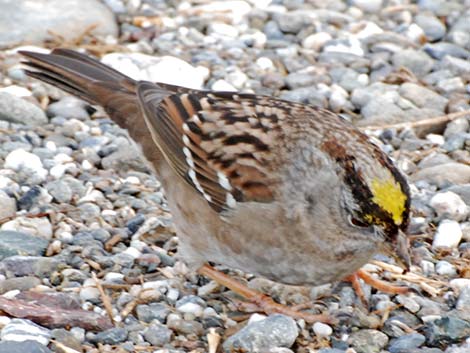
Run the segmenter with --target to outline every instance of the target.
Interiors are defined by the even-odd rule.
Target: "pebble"
[[[128,333],[128,331],[124,328],[117,327],[108,330],[97,333],[93,338],[92,341],[97,343],[114,345],[123,342],[127,339]]]
[[[463,310],[461,311],[467,310],[470,306],[470,286],[466,287],[465,287],[461,290],[457,300],[456,307],[457,310]]]
[[[143,335],[146,340],[147,341],[154,346],[163,346],[166,344],[170,343],[173,333],[172,331],[158,321],[154,321],[144,330]]]
[[[0,230],[0,260],[11,256],[18,255],[27,255],[38,256],[43,255],[49,243],[49,241],[43,238],[39,237],[23,232],[8,230]]]
[[[156,57],[138,53],[125,54],[117,53],[114,53],[103,56],[102,61],[106,64],[136,79],[173,84],[196,89],[201,89],[208,74],[207,69],[200,67],[195,67],[183,60],[179,58],[171,56]]]
[[[457,247],[460,242],[462,238],[462,231],[458,222],[451,220],[444,220],[440,222],[436,232],[434,236],[432,245],[434,248],[443,247],[453,248]]]
[[[316,322],[313,326],[313,330],[316,335],[320,337],[328,337],[332,335],[333,331],[333,329],[328,325],[320,322]]]
[[[5,92],[0,92],[0,120],[32,126],[35,126],[47,123],[46,113],[37,106],[27,101],[26,100]],[[1,36],[0,38],[0,48],[1,46]]]
[[[47,346],[51,337],[50,330],[41,326],[40,326],[29,320],[23,319],[12,319],[8,324],[3,327],[0,333],[0,337],[2,341],[14,341],[18,342],[31,341],[35,341],[45,346]]]
[[[136,309],[136,313],[139,320],[144,322],[149,323],[155,320],[157,320],[162,323],[164,323],[167,317],[171,312],[169,307],[164,304],[160,303],[151,303],[149,304],[143,304],[137,305]]]
[[[448,345],[452,343],[461,343],[463,339],[464,339],[470,336],[470,323],[466,321],[450,315],[445,317],[426,323],[423,329],[426,337],[427,342],[432,345],[441,344]]]
[[[424,335],[417,333],[412,333],[410,334],[404,335],[398,338],[391,341],[388,347],[387,347],[390,353],[408,353],[411,349],[420,347],[424,343],[426,339]]]
[[[433,42],[441,39],[445,36],[446,32],[446,28],[444,24],[435,16],[430,14],[418,14],[415,18],[416,24],[422,28],[425,34],[427,39],[431,42]]]
[[[411,71],[414,74],[419,77],[423,77],[425,75],[429,73],[435,64],[432,58],[428,56],[425,52],[412,49],[406,49],[397,52],[393,55],[392,60],[393,65],[397,68],[404,67]]]
[[[21,342],[9,341],[0,341],[0,353],[24,352],[25,353],[53,353],[46,346],[36,341],[30,340]]]
[[[47,240],[50,240],[52,237],[52,226],[48,218],[37,218],[21,217],[21,216],[3,224],[0,228],[1,231],[13,231],[25,233],[34,236]]]
[[[443,260],[439,261],[438,261],[435,267],[436,273],[443,276],[454,277],[457,275],[457,271],[455,267],[455,266],[448,262]]]
[[[74,97],[70,96],[66,96],[58,101],[53,103],[48,106],[47,111],[48,116],[53,117],[59,116],[68,119],[86,120],[89,116],[87,109],[87,105],[84,101]],[[69,132],[66,136],[70,136],[70,125],[74,122],[65,122],[64,125],[64,131],[68,130]]]
[[[4,168],[8,168],[18,172],[24,170],[36,176],[38,181],[44,181],[48,173],[46,169],[44,169],[41,161],[39,157],[33,154],[22,149],[18,149],[11,152],[7,155],[5,159]]]
[[[298,329],[296,323],[292,318],[279,314],[268,316],[266,319],[249,324],[233,335],[228,338],[223,344],[223,348],[225,352],[230,352],[237,349],[243,349],[249,351],[259,351],[281,346],[284,347],[290,348],[293,344],[298,335]]]
[[[0,205],[2,205],[2,207],[0,207],[0,219],[6,219],[11,217],[15,215],[17,210],[17,207],[16,200],[8,195],[7,193],[0,189]]]
[[[378,353],[387,346],[389,340],[387,336],[383,333],[377,330],[371,329],[365,329],[353,333],[349,336],[348,343],[355,349],[357,353]]]
[[[436,194],[431,198],[430,202],[430,206],[434,209],[439,219],[444,217],[452,220],[459,221],[465,220],[469,212],[468,208],[464,201],[456,194],[450,191],[446,192],[441,192]]]

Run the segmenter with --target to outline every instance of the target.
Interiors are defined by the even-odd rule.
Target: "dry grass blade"
[[[438,296],[448,285],[447,283],[442,281],[430,279],[420,275],[413,273],[409,272],[405,274],[401,274],[393,273],[391,275],[392,278],[406,281],[417,284],[421,287],[422,291],[423,290],[433,297]]]
[[[371,263],[387,271],[398,274],[402,274],[404,271],[404,269],[398,266],[397,266],[380,261],[376,260],[372,260]]]
[[[100,294],[103,304],[108,315],[110,319],[114,326],[115,323],[113,315],[111,302],[110,298],[106,293],[102,285],[101,286],[101,282],[97,277],[95,272],[92,272],[92,277],[96,284],[98,290]]]
[[[57,349],[58,348],[61,352],[66,353],[82,353],[78,351],[67,346],[60,342],[55,340],[51,340],[51,342],[53,342]]]
[[[379,126],[368,126],[360,127],[360,130],[364,131],[371,130],[395,129],[400,130],[407,128],[411,128],[424,127],[436,125],[449,122],[451,121],[467,115],[470,116],[470,110],[463,111],[457,112],[435,117],[412,122],[407,122],[392,124],[386,124]]]

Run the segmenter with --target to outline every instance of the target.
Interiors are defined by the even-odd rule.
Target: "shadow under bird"
[[[207,262],[221,264],[286,284],[314,286],[347,278],[355,283],[358,276],[381,290],[397,293],[406,292],[406,288],[388,285],[373,278],[360,268],[377,252],[398,255],[404,264],[409,264],[407,240],[403,232],[408,225],[410,200],[409,189],[405,179],[386,154],[350,123],[328,110],[265,96],[228,92],[200,91],[167,84],[134,80],[90,57],[72,50],[56,49],[49,54],[23,51],[19,53],[27,58],[28,75],[58,87],[90,103],[102,106],[113,121],[129,132],[130,137],[140,145],[146,158],[151,164],[165,191],[180,241],[179,252],[188,265],[251,300],[266,312],[279,312],[312,321],[329,319],[324,316],[299,312],[279,304],[210,267]]]

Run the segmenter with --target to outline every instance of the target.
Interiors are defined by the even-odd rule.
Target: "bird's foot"
[[[238,309],[262,312],[266,314],[280,313],[291,317],[295,319],[302,319],[310,323],[316,322],[333,323],[337,320],[333,318],[322,314],[317,315],[297,310],[295,308],[277,303],[271,298],[264,294],[250,288],[227,275],[206,264],[201,267],[198,271],[198,273],[207,277],[228,288],[249,301],[249,303],[242,303],[238,305]]]
[[[352,286],[362,303],[368,308],[368,301],[362,289],[359,279],[362,279],[365,283],[378,290],[385,293],[392,294],[405,294],[409,292],[409,288],[402,286],[396,286],[376,278],[375,278],[366,271],[360,268],[359,270],[345,278],[345,281],[351,282]]]

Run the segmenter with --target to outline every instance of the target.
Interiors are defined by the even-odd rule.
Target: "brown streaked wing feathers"
[[[233,97],[228,93],[220,96],[216,94],[197,91],[169,96],[160,101],[155,98],[155,84],[142,82],[138,84],[138,92],[141,103],[146,112],[145,117],[159,147],[174,170],[195,188],[205,195],[212,208],[219,212],[228,208],[226,194],[230,193],[237,202],[250,201],[268,202],[272,200],[273,196],[271,183],[275,182],[269,178],[269,164],[267,160],[256,160],[251,153],[262,145],[257,139],[245,134],[240,135],[240,129],[233,129],[233,124],[237,119],[242,120],[240,116],[247,108],[233,102]],[[204,114],[224,115],[217,123],[205,121]],[[221,185],[220,174],[224,175],[232,189],[227,189],[227,183]],[[223,136],[219,139],[209,139],[207,133],[209,129],[214,136]],[[204,99],[204,108],[196,107],[194,102],[200,102]],[[235,112],[228,108],[224,101],[239,109]],[[195,174],[198,186],[189,174],[192,170]],[[184,152],[185,147],[190,153],[190,162]],[[256,96],[246,95],[252,100],[254,105]],[[233,163],[223,163],[229,159],[233,159]],[[193,128],[183,129],[184,124]],[[224,141],[232,144],[225,146]],[[239,173],[232,173],[235,169]],[[238,155],[243,157],[238,160]],[[256,118],[257,114],[251,114]],[[185,143],[183,136],[187,138]],[[244,159],[250,162],[244,163]]]

